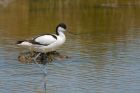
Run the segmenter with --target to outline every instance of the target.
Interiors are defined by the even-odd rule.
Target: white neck
[[[66,30],[64,28],[60,27],[58,27],[56,33],[60,36],[65,36],[64,33]]]
[[[58,30],[59,37],[60,36],[65,38],[65,34],[61,31]]]

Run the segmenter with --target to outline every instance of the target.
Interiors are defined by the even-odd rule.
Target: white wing
[[[52,43],[56,42],[57,38],[55,35],[42,35],[44,36],[40,36],[34,39],[33,39],[35,43],[46,45],[48,45]]]

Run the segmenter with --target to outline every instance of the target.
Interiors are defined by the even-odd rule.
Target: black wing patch
[[[38,45],[42,45],[46,46],[50,44],[42,44],[38,42],[37,42],[34,40],[29,40],[30,43]]]
[[[57,37],[56,36],[52,34],[51,36],[55,38],[57,41]]]

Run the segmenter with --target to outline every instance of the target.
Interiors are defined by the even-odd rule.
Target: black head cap
[[[65,24],[63,23],[61,23],[57,25],[56,30],[56,34],[59,35],[58,31],[58,27],[61,27],[65,29],[67,28]]]
[[[61,24],[58,24],[57,28],[60,27],[64,28],[65,30],[67,28],[65,24],[63,23],[59,23]]]

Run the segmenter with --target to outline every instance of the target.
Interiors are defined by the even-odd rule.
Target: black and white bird
[[[54,51],[59,48],[63,43],[64,45],[64,43],[66,39],[64,32],[66,31],[66,25],[63,23],[61,23],[57,25],[56,30],[56,34],[47,34],[36,37],[30,40],[17,41],[17,45],[23,47],[27,48],[31,51],[39,52],[38,57],[41,53],[45,53],[49,52]],[[37,56],[36,57],[37,59]]]

